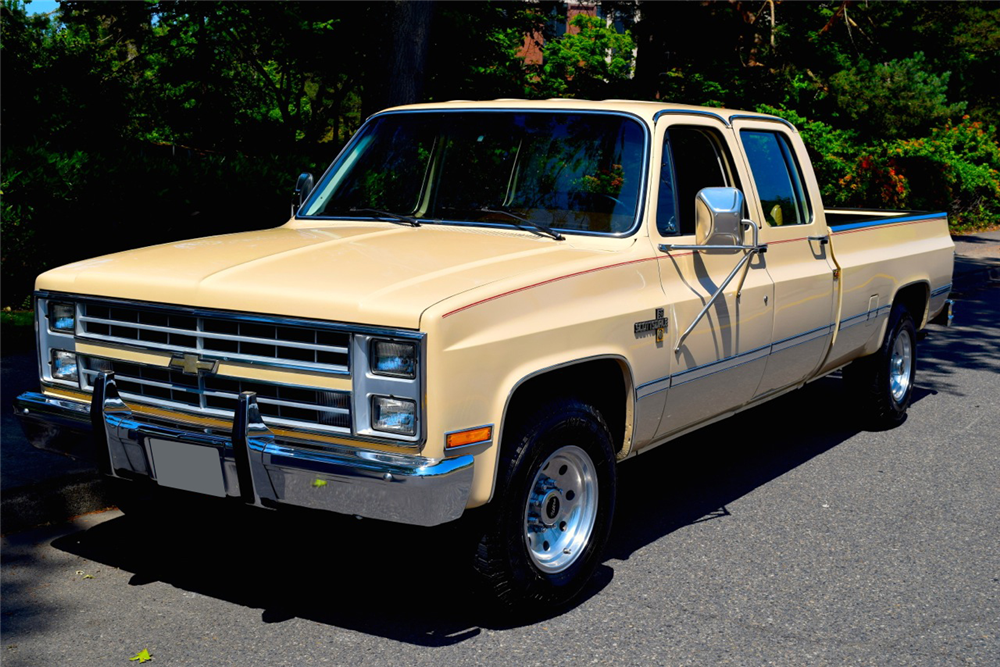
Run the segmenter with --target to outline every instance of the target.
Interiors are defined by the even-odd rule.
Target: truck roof
[[[656,118],[665,113],[688,113],[718,118],[728,126],[734,117],[774,120],[782,123],[795,130],[794,126],[784,119],[771,115],[734,109],[689,105],[660,101],[645,101],[614,99],[592,101],[570,98],[557,98],[542,100],[532,100],[508,98],[491,100],[461,100],[416,104],[393,107],[384,111],[413,110],[504,109],[523,109],[544,110],[567,109],[586,111],[613,111],[630,113],[645,119],[652,124]]]

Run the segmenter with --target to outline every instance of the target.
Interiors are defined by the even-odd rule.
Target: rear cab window
[[[751,172],[753,176],[765,221],[770,226],[803,225],[813,222],[813,212],[811,202],[806,192],[801,169],[795,157],[788,138],[781,132],[745,129],[740,131],[740,136]]]

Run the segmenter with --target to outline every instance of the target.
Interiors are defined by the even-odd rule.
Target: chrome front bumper
[[[286,504],[417,525],[438,525],[458,518],[465,509],[473,478],[473,457],[469,454],[444,460],[344,447],[316,450],[277,439],[261,419],[254,394],[246,392],[240,396],[231,433],[140,420],[119,395],[112,373],[103,373],[96,379],[90,405],[29,392],[15,400],[15,410],[33,446],[49,450],[59,441],[79,445],[88,431],[93,435],[93,451],[103,472],[118,478],[148,477],[162,485],[211,495],[237,497],[249,504],[265,507]]]

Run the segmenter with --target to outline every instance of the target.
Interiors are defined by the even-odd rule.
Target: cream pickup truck
[[[795,128],[780,118],[731,110],[629,101],[494,101],[414,105],[386,110],[370,118],[316,184],[308,173],[299,177],[290,220],[279,228],[159,245],[82,261],[46,272],[36,280],[40,392],[20,395],[15,407],[36,446],[59,449],[89,441],[104,472],[129,489],[153,483],[268,508],[300,506],[394,522],[435,526],[464,517],[479,534],[470,562],[490,590],[505,604],[559,605],[577,595],[601,559],[615,507],[617,465],[712,422],[762,403],[842,368],[864,420],[885,427],[903,420],[913,391],[918,330],[934,317],[947,317],[954,250],[943,213],[825,210],[807,152]]]

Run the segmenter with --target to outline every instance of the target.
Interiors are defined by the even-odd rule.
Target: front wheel
[[[856,399],[860,410],[867,423],[874,428],[890,428],[899,424],[904,420],[914,390],[916,367],[916,329],[912,318],[904,306],[896,305],[891,311],[886,336],[878,352],[873,355],[855,361],[844,369],[844,376]]]
[[[504,607],[557,607],[573,599],[585,586],[597,566],[609,534],[615,502],[616,473],[614,452],[609,431],[599,413],[591,406],[572,400],[555,402],[536,413],[508,440],[501,455],[497,492],[492,505],[492,512],[477,549],[476,570],[491,592]]]

